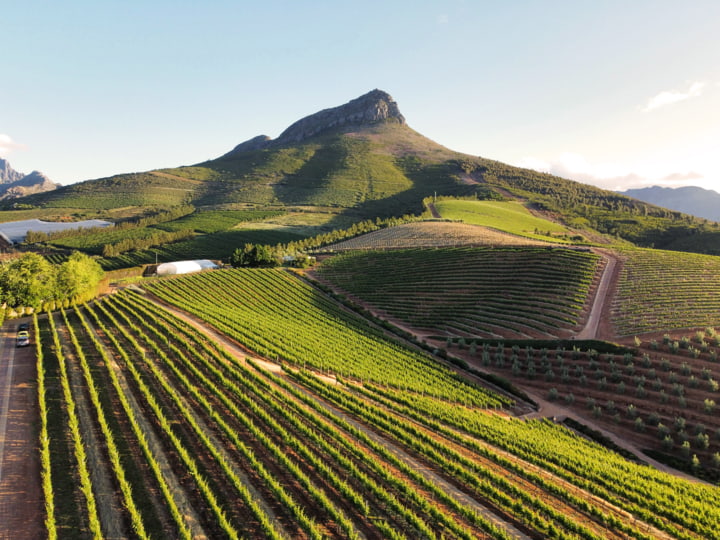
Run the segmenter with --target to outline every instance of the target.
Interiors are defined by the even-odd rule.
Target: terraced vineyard
[[[359,316],[348,312],[303,281],[282,270],[239,269],[200,273],[178,280],[160,280],[145,286],[153,294],[209,322],[218,329],[266,357],[358,380],[389,384],[412,394],[428,394],[484,407],[501,407],[509,402],[490,395],[451,372],[436,365],[434,361],[391,340]],[[199,291],[205,296],[205,301],[200,302]]]
[[[430,360],[393,343],[343,313],[297,279],[275,271],[225,271],[161,281],[154,289],[178,289],[182,304],[229,331],[248,345],[270,338],[283,359],[329,341],[326,375],[342,368],[348,357],[336,338],[356,346],[354,357],[379,369],[394,355],[405,355],[406,368],[402,375],[389,373],[384,380],[330,384],[298,366],[273,374],[238,353],[135,293],[120,293],[76,310],[36,320],[41,380],[42,426],[48,425],[48,451],[43,456],[48,531],[65,536],[187,538],[203,535],[213,538],[640,538],[719,538],[715,525],[720,518],[720,489],[684,481],[627,461],[549,421],[519,421],[487,411],[505,400],[469,383],[462,383]],[[286,341],[266,334],[268,326],[280,323],[280,316],[264,326],[260,315],[270,286],[287,300],[275,306],[285,318]],[[210,276],[227,298],[242,298],[207,311]],[[431,380],[454,382],[452,387],[440,385],[437,395],[417,390]],[[323,326],[331,313],[340,317]]]
[[[612,321],[618,335],[631,336],[645,333],[670,331],[674,329],[697,328],[720,325],[720,259],[714,256],[645,249],[621,251],[624,261],[617,292],[613,302]]]
[[[405,224],[376,231],[323,248],[332,251],[421,248],[493,245],[498,246],[516,245],[520,246],[537,245],[548,245],[543,242],[501,232],[490,228],[462,223],[439,221],[425,221]]]
[[[573,250],[529,247],[525,248],[478,248],[419,250],[343,254],[327,260],[317,270],[317,275],[395,318],[400,319],[418,329],[455,336],[562,336],[579,325],[583,318],[589,291],[597,275],[601,259],[592,253]]]

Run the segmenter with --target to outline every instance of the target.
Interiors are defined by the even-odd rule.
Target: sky
[[[614,190],[655,185],[693,185],[720,190],[720,2],[716,0],[667,1],[663,0],[580,0],[306,1],[68,0],[62,1],[0,0],[0,154],[19,172],[39,170],[62,185],[122,173],[193,164],[222,155],[241,142],[261,134],[276,138],[290,123],[319,110],[340,105],[377,87],[393,96],[410,127],[450,149],[543,171]]]

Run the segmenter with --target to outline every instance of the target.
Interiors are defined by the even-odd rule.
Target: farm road
[[[613,255],[601,251],[600,255],[606,260],[606,264],[598,286],[587,322],[584,328],[576,335],[576,339],[594,339],[598,338],[599,329],[606,302],[611,291],[611,285],[614,279],[617,260]]]
[[[18,321],[12,321],[5,324],[0,331],[0,540],[34,539],[43,537],[42,518],[42,506],[38,454],[36,450],[36,428],[37,412],[35,396],[35,383],[36,373],[34,350],[32,346],[21,349],[15,348],[15,329]]]

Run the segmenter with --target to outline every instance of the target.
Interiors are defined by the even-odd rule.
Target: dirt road
[[[44,536],[38,452],[36,451],[37,427],[37,406],[35,396],[36,373],[34,346],[19,349],[15,348],[15,337],[18,321],[9,321],[0,330],[0,540],[36,539]]]
[[[599,254],[607,261],[599,284],[587,322],[584,328],[576,335],[576,339],[594,339],[598,338],[599,329],[605,305],[611,291],[611,286],[615,272],[617,261],[614,257],[605,253]]]

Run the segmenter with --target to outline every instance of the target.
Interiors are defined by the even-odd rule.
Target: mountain
[[[15,182],[19,180],[24,176],[23,173],[16,171],[12,168],[7,160],[0,158],[0,184],[7,184]]]
[[[641,245],[720,254],[720,230],[706,229],[701,220],[616,193],[566,179],[450,150],[410,128],[397,103],[387,92],[376,89],[344,104],[317,112],[294,122],[275,139],[263,134],[237,145],[221,157],[193,165],[118,175],[66,186],[51,192],[28,196],[25,201],[36,206],[82,209],[94,214],[123,208],[142,213],[144,209],[189,204],[200,207],[234,204],[281,208],[301,208],[306,212],[322,212],[336,216],[324,225],[328,229],[346,227],[349,222],[423,212],[423,199],[437,196],[517,199],[534,210],[597,238],[620,239]]]
[[[341,106],[322,110],[303,118],[290,126],[275,140],[265,135],[260,135],[240,144],[221,158],[226,159],[244,152],[298,143],[338,128],[363,127],[393,120],[402,125],[406,124],[405,119],[400,112],[397,104],[391,96],[382,90],[376,89]]]
[[[34,171],[27,175],[14,170],[10,165],[8,161],[0,158],[0,200],[14,199],[33,194],[55,190],[58,186],[42,173],[38,171]]]
[[[654,186],[646,188],[631,189],[624,192],[625,195],[663,207],[715,221],[720,221],[720,193],[694,186],[675,188]]]

